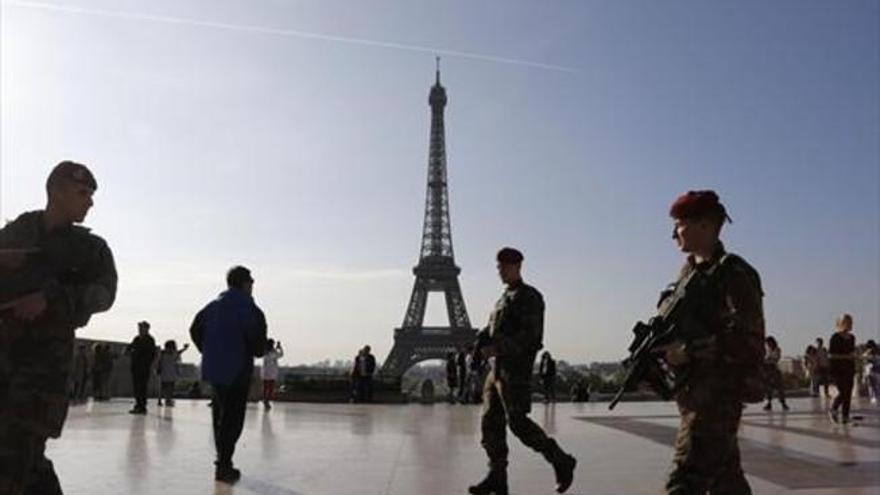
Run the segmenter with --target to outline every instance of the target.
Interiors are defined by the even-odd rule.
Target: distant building
[[[600,376],[602,379],[607,380],[612,378],[619,373],[622,367],[621,363],[616,361],[614,362],[592,362],[588,368],[590,373]]]
[[[798,357],[784,357],[780,359],[779,367],[782,372],[792,374],[799,376],[804,376],[806,373],[802,358]]]

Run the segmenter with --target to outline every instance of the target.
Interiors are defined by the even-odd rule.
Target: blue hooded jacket
[[[251,296],[238,289],[230,288],[211,302],[197,314],[190,329],[192,340],[202,354],[201,372],[203,380],[220,385],[248,385],[253,369],[253,358],[262,356],[265,352],[267,327],[264,315]]]

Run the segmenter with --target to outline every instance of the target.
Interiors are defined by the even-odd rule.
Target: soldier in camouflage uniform
[[[764,352],[764,325],[761,282],[757,271],[740,257],[726,252],[719,238],[722,225],[729,217],[713,191],[691,191],[675,200],[669,212],[674,222],[673,236],[680,250],[689,256],[680,274],[679,282],[695,269],[714,274],[720,298],[716,309],[702,321],[712,332],[713,336],[694,342],[676,342],[665,347],[665,359],[681,380],[676,385],[676,399],[682,417],[674,447],[675,451],[673,466],[666,485],[666,493],[677,495],[749,495],[751,490],[741,467],[737,435],[744,402],[761,401],[762,380],[754,374],[761,369]]]
[[[497,255],[498,270],[501,279],[507,286],[491,315],[488,327],[479,333],[478,350],[490,360],[490,371],[485,381],[483,391],[482,444],[489,457],[489,472],[484,480],[468,489],[472,495],[506,495],[508,491],[506,470],[508,454],[506,435],[507,426],[527,446],[542,454],[554,468],[557,493],[564,493],[572,483],[576,461],[574,457],[562,451],[558,444],[527,416],[531,409],[531,378],[537,352],[542,348],[544,308],[543,296],[535,288],[524,283],[521,276],[522,253],[512,248],[502,248]]]
[[[52,463],[44,455],[47,438],[59,437],[67,412],[67,387],[73,352],[75,329],[85,325],[92,314],[109,309],[115,299],[117,276],[111,251],[103,240],[76,224],[82,222],[93,204],[92,196],[97,187],[94,177],[85,166],[72,162],[62,162],[53,169],[47,181],[48,204],[45,210],[25,213],[0,230],[0,348],[0,495],[53,495],[62,494]]]

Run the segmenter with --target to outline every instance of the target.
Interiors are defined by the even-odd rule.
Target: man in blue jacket
[[[241,472],[233,466],[232,457],[243,428],[247,400],[253,369],[253,359],[265,353],[267,329],[265,317],[261,309],[253,302],[252,291],[254,281],[249,270],[241,266],[235,266],[227,274],[228,290],[222,293],[197,314],[190,328],[192,340],[202,354],[201,370],[203,380],[210,382],[214,391],[213,410],[213,427],[217,454],[215,480],[232,484],[240,478]]]

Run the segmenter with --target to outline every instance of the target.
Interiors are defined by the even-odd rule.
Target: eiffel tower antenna
[[[456,351],[473,343],[476,336],[476,329],[471,327],[458,279],[461,269],[455,265],[451,231],[447,176],[447,160],[445,144],[444,109],[448,101],[446,91],[440,82],[440,58],[436,56],[436,80],[430,91],[431,124],[425,212],[419,260],[413,270],[415,281],[402,326],[395,330],[393,347],[381,370],[383,376],[398,379],[414,364],[429,359],[445,359],[448,353]],[[433,292],[444,294],[449,322],[447,327],[424,327],[427,296]]]

